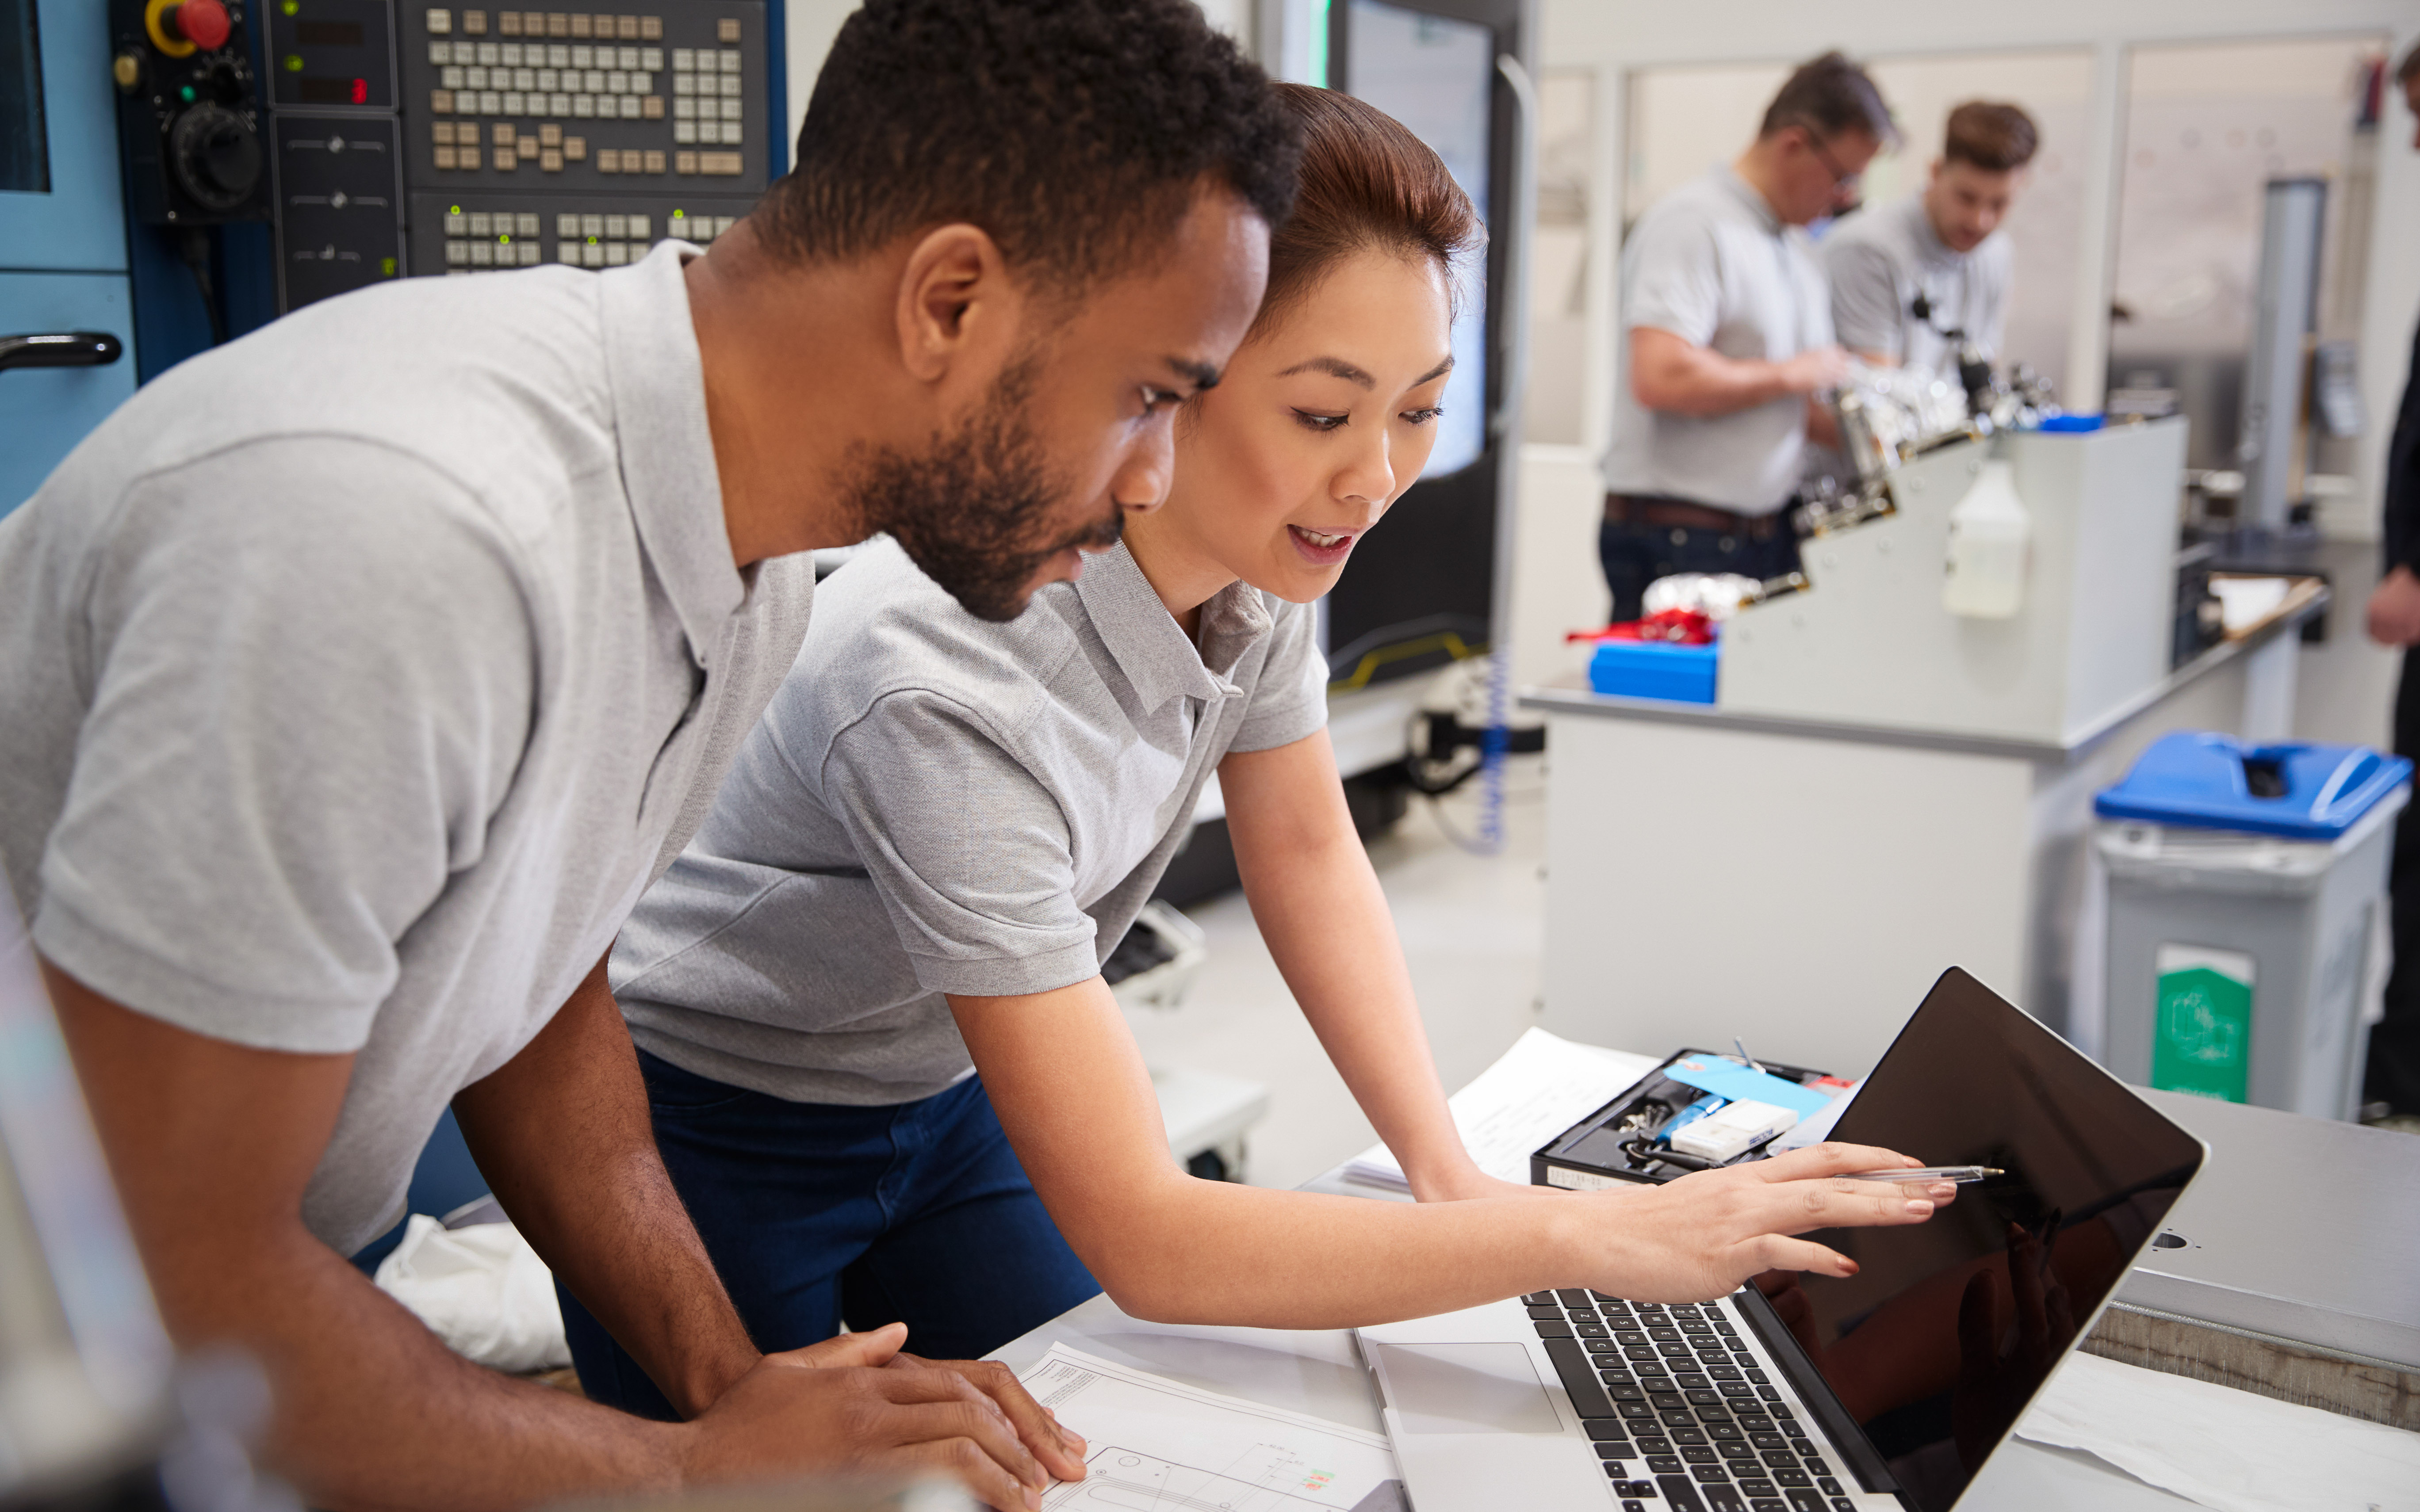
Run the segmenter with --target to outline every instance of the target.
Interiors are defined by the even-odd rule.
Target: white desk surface
[[[1204,1389],[1315,1415],[1367,1431],[1383,1432],[1363,1366],[1349,1332],[1153,1324],[1129,1318],[1103,1294],[1002,1347],[993,1355],[1021,1374],[1037,1363],[1054,1341]],[[2177,1512],[2195,1504],[2133,1477],[2089,1456],[2010,1439],[1999,1448],[1959,1504],[1960,1512],[2040,1512],[2046,1507],[2079,1512]],[[1370,1193],[1368,1188],[1338,1184],[1332,1172],[1307,1186],[1326,1191]]]

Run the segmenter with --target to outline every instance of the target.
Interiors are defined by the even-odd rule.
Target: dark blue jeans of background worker
[[[1653,580],[1679,573],[1734,573],[1762,581],[1800,570],[1799,545],[1786,521],[1765,539],[1708,529],[1607,520],[1600,526],[1600,556],[1613,600],[1609,623],[1622,623],[1641,617],[1644,591]]]
[[[1028,1180],[976,1077],[920,1102],[885,1107],[798,1103],[710,1080],[640,1052],[658,1144],[668,1171],[752,1339],[767,1353],[800,1347],[835,1335],[844,1318],[854,1331],[904,1319],[909,1350],[932,1358],[977,1358],[1100,1291],[1057,1229]],[[672,1421],[678,1415],[634,1361],[559,1284],[566,1334],[583,1390],[592,1398],[643,1416]]]

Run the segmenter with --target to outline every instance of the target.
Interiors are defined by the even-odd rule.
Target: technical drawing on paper
[[[1332,1478],[1331,1473],[1311,1467],[1299,1454],[1280,1444],[1261,1444],[1219,1473],[1111,1445],[1100,1447],[1088,1459],[1089,1477],[1081,1483],[1061,1483],[1044,1501],[1048,1512],[1085,1512],[1111,1508],[1125,1512],[1328,1512],[1328,1504],[1295,1494],[1298,1490],[1323,1489]]]
[[[1021,1377],[1035,1398],[1088,1441],[1086,1480],[1052,1486],[1043,1498],[1049,1512],[1366,1512],[1403,1505],[1393,1457],[1384,1436],[1294,1412],[1209,1392],[1058,1345]]]

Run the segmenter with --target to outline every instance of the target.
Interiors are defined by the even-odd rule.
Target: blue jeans
[[[1801,570],[1799,544],[1787,525],[1763,540],[1709,530],[1652,525],[1607,519],[1600,525],[1600,561],[1613,599],[1609,623],[1627,623],[1642,616],[1644,592],[1655,579],[1680,573],[1739,574],[1762,581]]]
[[[887,1107],[797,1103],[702,1077],[640,1051],[658,1145],[668,1171],[752,1339],[768,1353],[830,1338],[844,1322],[859,1332],[899,1319],[908,1324],[908,1349],[934,1358],[977,1358],[1100,1291],[1059,1232],[1023,1171],[976,1077],[923,1101]],[[588,1396],[643,1416],[670,1420],[677,1416],[653,1381],[559,1283],[568,1344]]]

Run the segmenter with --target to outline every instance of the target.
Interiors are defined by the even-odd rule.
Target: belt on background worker
[[[1769,514],[1749,515],[1667,496],[1645,496],[1608,492],[1606,497],[1605,517],[1614,523],[1707,531],[1761,542],[1792,531],[1792,511],[1788,504]]]

